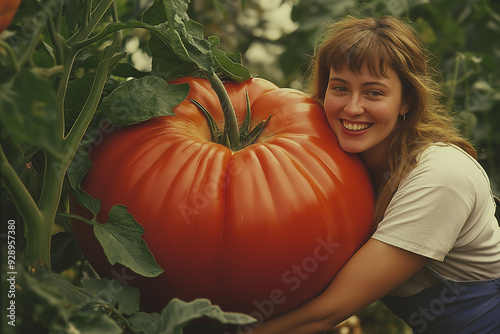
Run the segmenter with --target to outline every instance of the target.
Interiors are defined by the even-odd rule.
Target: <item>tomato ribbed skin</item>
[[[248,313],[256,317],[267,318],[291,309],[318,294],[359,247],[368,239],[372,229],[373,194],[368,174],[359,159],[342,151],[320,105],[304,94],[290,89],[280,89],[266,80],[254,78],[242,84],[225,83],[241,126],[246,113],[245,90],[249,95],[252,111],[252,127],[272,115],[270,121],[256,143],[234,152],[224,146],[212,142],[205,117],[189,99],[196,99],[210,112],[222,130],[223,116],[217,97],[206,80],[194,78],[182,78],[174,83],[188,82],[191,87],[189,98],[175,108],[176,116],[158,117],[142,123],[113,130],[89,153],[93,165],[82,184],[82,188],[101,201],[102,209],[98,221],[107,222],[107,213],[114,204],[124,204],[146,231],[144,237],[157,262],[166,272],[155,278],[143,278],[132,273],[127,284],[140,287],[143,306],[147,309],[160,310],[173,296],[187,301],[197,298],[208,298],[224,310]],[[85,255],[100,275],[116,279],[123,269],[113,270],[87,224],[74,223],[74,233]]]

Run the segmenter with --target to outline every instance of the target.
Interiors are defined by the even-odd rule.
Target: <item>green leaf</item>
[[[34,51],[33,56],[32,55],[33,63],[38,67],[49,68],[56,65],[55,59],[53,57],[53,51],[52,47],[45,43],[41,43],[40,48]]]
[[[209,72],[213,71],[213,65],[212,54],[210,50],[210,44],[207,40],[203,38],[203,26],[199,23],[189,19],[186,13],[182,11],[183,6],[178,6],[185,1],[178,0],[170,1],[165,0],[164,5],[168,21],[168,25],[164,24],[153,26],[144,22],[133,20],[123,23],[118,22],[109,24],[97,35],[77,45],[76,48],[80,49],[93,43],[101,40],[110,34],[117,31],[129,28],[143,28],[149,30],[166,43],[170,50],[184,62],[193,62],[202,70]]]
[[[60,276],[51,273],[44,268],[33,268],[34,275],[42,278],[43,282],[38,279],[24,270],[21,265],[17,265],[16,270],[16,275],[2,275],[2,291],[8,291],[9,286],[3,286],[14,282],[16,286],[15,299],[11,299],[15,301],[16,316],[15,322],[17,333],[28,333],[43,332],[62,333],[70,318],[72,310],[65,306],[68,302],[64,295],[71,284]],[[6,267],[2,267],[3,272],[7,272]],[[60,289],[54,283],[61,284]]]
[[[113,75],[125,78],[131,77],[136,78],[141,78],[150,74],[149,72],[144,72],[139,70],[129,63],[122,62],[118,62],[115,66],[111,71]]]
[[[97,55],[89,55],[89,56],[82,60],[75,60],[75,65],[73,65],[77,68],[83,68],[88,70],[91,69],[97,69],[101,59],[101,56]]]
[[[79,290],[70,282],[67,279],[60,275],[50,271],[44,267],[39,267],[34,270],[34,274],[27,276],[31,279],[40,284],[56,291],[64,297],[64,304],[77,304],[84,303],[88,299],[86,295]]]
[[[225,312],[221,310],[219,306],[212,305],[210,301],[206,299],[197,299],[191,302],[187,302],[174,298],[169,303],[162,311],[160,315],[139,313],[130,318],[130,322],[135,330],[144,332],[147,334],[182,334],[184,328],[192,321],[203,317],[207,317],[215,320],[222,324],[243,325],[249,324],[257,321],[256,319],[247,315],[239,313]]]
[[[202,76],[201,72],[195,63],[189,62],[185,62],[174,53],[170,49],[167,44],[154,34],[152,34],[148,43],[148,46],[152,55],[152,74],[161,77],[167,82],[177,78],[189,76]]]
[[[134,330],[141,333],[146,334],[159,334],[159,327],[161,320],[161,315],[157,313],[149,313],[139,312],[130,317],[129,322]]]
[[[201,42],[203,39],[203,26],[195,21],[190,20],[186,13],[187,5],[186,1],[178,1],[169,6],[169,14],[173,10],[178,16],[180,20],[177,24],[170,23],[171,18],[167,16],[167,7],[162,0],[157,0],[143,13],[142,22],[146,23],[154,26],[165,33],[153,33],[149,41],[149,48],[153,58],[152,63],[153,73],[164,78],[168,81],[179,77],[190,76],[200,76],[200,68],[211,70],[212,64],[212,60],[208,59],[209,55],[209,51],[212,46],[211,41]],[[201,66],[191,58],[187,49],[183,45],[185,40],[189,44],[201,43],[203,47],[204,62],[207,62],[206,66]],[[169,30],[169,26],[181,31],[180,35]],[[171,34],[175,43],[171,45],[172,38]]]
[[[82,254],[73,234],[68,232],[60,232],[53,235],[51,239],[51,270],[56,273],[60,273],[72,267],[76,263],[81,260]]]
[[[222,73],[221,75],[239,83],[241,83],[251,78],[251,74],[249,69],[243,65],[232,60],[224,51],[214,48],[212,49],[215,65],[216,63],[216,72]]]
[[[111,72],[114,76],[125,78],[133,77],[134,78],[140,78],[145,76],[150,75],[150,72],[144,72],[139,70],[131,64],[127,62],[118,62],[118,63],[112,67]],[[75,62],[75,67],[89,69],[97,69],[101,59],[101,56],[92,55],[87,57],[83,60],[79,62]]]
[[[197,299],[191,302],[187,302],[174,298],[169,303],[161,312],[162,322],[160,328],[160,333],[183,334],[183,328],[193,320],[203,317],[207,317],[218,321],[223,324],[245,325],[256,321],[256,319],[247,315],[239,313],[223,312],[218,305],[212,305],[208,299]]]
[[[111,307],[116,309],[122,314],[131,314],[139,312],[139,289],[128,286],[122,286],[118,280],[110,280],[106,278],[101,279],[85,280],[82,281],[83,292],[93,296],[97,300],[103,301]]]
[[[123,333],[123,329],[111,318],[107,315],[102,313],[98,314],[92,313],[85,313],[81,312],[72,316],[71,323],[74,327],[73,331],[65,331],[64,333],[94,334],[119,334]]]
[[[168,21],[168,27],[169,45],[176,54],[182,59],[186,61],[192,61],[203,70],[207,72],[213,71],[214,66],[210,49],[210,43],[203,38],[203,26],[199,23],[189,19],[187,11],[189,0],[162,0]]]
[[[56,157],[60,157],[62,153],[60,152],[59,145],[62,139],[62,133],[58,133],[57,126],[61,120],[58,114],[58,110],[55,93],[52,87],[52,83],[46,79],[38,77],[28,69],[23,69],[16,80],[12,85],[6,83],[0,87],[2,91],[0,94],[0,117],[4,130],[12,136],[15,142],[19,143],[27,143],[36,145]]]
[[[168,49],[176,55],[178,62],[184,63],[194,62],[196,66],[205,71],[211,72],[214,65],[210,49],[211,45],[203,36],[203,25],[195,21],[191,20],[187,14],[187,10],[189,1],[185,0],[157,0],[149,9],[145,11],[142,18],[143,22],[153,25],[165,32],[159,34],[158,31],[154,31],[159,38],[164,42]]]
[[[243,141],[248,135],[250,131],[251,119],[251,110],[250,101],[248,93],[248,91],[245,92],[246,98],[246,104],[247,108],[245,118],[243,123],[240,129],[240,141]]]
[[[29,273],[22,266],[18,264],[15,271],[15,281],[16,285],[15,298],[16,315],[15,326],[8,326],[16,331],[7,330],[7,333],[45,333],[60,334],[65,333],[99,334],[103,333],[112,334],[123,333],[123,327],[113,319],[114,316],[137,311],[137,305],[132,306],[132,302],[138,304],[138,292],[134,292],[134,288],[121,286],[118,281],[98,280],[83,281],[84,288],[77,288],[61,275],[55,274],[44,267],[30,267]],[[108,304],[102,302],[111,290],[113,294],[113,299],[119,306],[118,310],[112,307],[102,307]],[[3,291],[11,281],[3,279],[2,285]],[[2,266],[3,272],[7,272],[7,266]]]
[[[80,185],[83,179],[92,166],[90,159],[83,146],[80,146],[75,155],[67,171],[68,179],[73,190],[73,195],[79,204],[86,209],[92,212],[96,216],[99,212],[101,208],[100,200],[94,198],[82,189]]]
[[[161,0],[156,0],[150,7],[143,12],[141,19],[142,22],[155,26],[164,23],[168,23],[165,8]]]
[[[150,277],[154,277],[164,272],[155,261],[153,256],[150,252],[145,241],[141,238],[145,231],[140,224],[136,222],[132,215],[128,212],[125,206],[121,205],[114,205],[109,212],[109,221],[104,224],[95,223],[94,228],[94,233],[102,246],[108,259],[111,264],[119,263],[128,267],[135,272],[143,276]]]
[[[78,79],[71,80],[68,84],[66,93],[64,106],[65,116],[66,129],[70,129],[80,114],[88,98],[90,92],[95,78],[95,72],[91,72]]]
[[[244,147],[250,145],[252,145],[259,137],[262,132],[263,131],[270,120],[272,116],[273,115],[269,115],[268,119],[263,121],[255,126],[253,130],[243,139],[241,144],[243,148]]]
[[[142,122],[154,117],[174,115],[173,110],[178,104],[185,100],[189,92],[189,84],[169,85],[161,78],[152,76],[149,76],[138,79],[132,79],[113,91],[109,96],[104,99],[98,108],[98,112],[103,112],[112,124],[119,127],[131,124]]]
[[[69,30],[71,34],[75,33],[78,28],[79,21],[82,15],[83,8],[82,7],[83,1],[79,0],[65,0],[64,16],[68,25]]]

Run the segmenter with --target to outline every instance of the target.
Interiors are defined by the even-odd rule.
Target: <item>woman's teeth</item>
[[[344,121],[342,123],[345,128],[351,131],[359,131],[364,130],[370,127],[372,124],[369,123],[357,124],[348,123]]]

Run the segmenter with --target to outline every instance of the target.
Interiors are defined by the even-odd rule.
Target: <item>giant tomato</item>
[[[235,152],[222,145],[213,143],[205,117],[189,98],[197,99],[210,113],[222,129],[223,117],[219,101],[206,79],[184,78],[176,81],[190,83],[190,96],[174,109],[176,116],[159,117],[139,124],[116,129],[91,151],[90,156],[93,166],[82,183],[82,188],[102,202],[100,221],[107,221],[107,213],[113,204],[124,204],[145,230],[144,238],[164,273],[155,278],[145,278],[129,273],[127,283],[140,287],[143,307],[159,309],[174,296],[187,301],[197,298],[207,298],[227,311],[245,312],[257,317],[266,318],[286,311],[306,301],[322,291],[337,272],[370,235],[372,227],[373,193],[367,172],[357,157],[343,152],[327,122],[321,106],[303,93],[289,89],[280,89],[266,80],[254,78],[242,84],[225,83],[240,125],[246,114],[245,91],[249,93],[253,126],[272,116],[267,126],[254,144]],[[74,223],[74,232],[84,253],[99,274],[111,277],[123,271],[113,271],[88,226]]]

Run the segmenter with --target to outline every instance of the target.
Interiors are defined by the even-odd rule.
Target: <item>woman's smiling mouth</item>
[[[340,119],[341,123],[344,128],[350,131],[360,131],[365,130],[372,126],[374,124],[372,123],[363,122],[361,123],[357,123],[346,121],[348,120]]]

